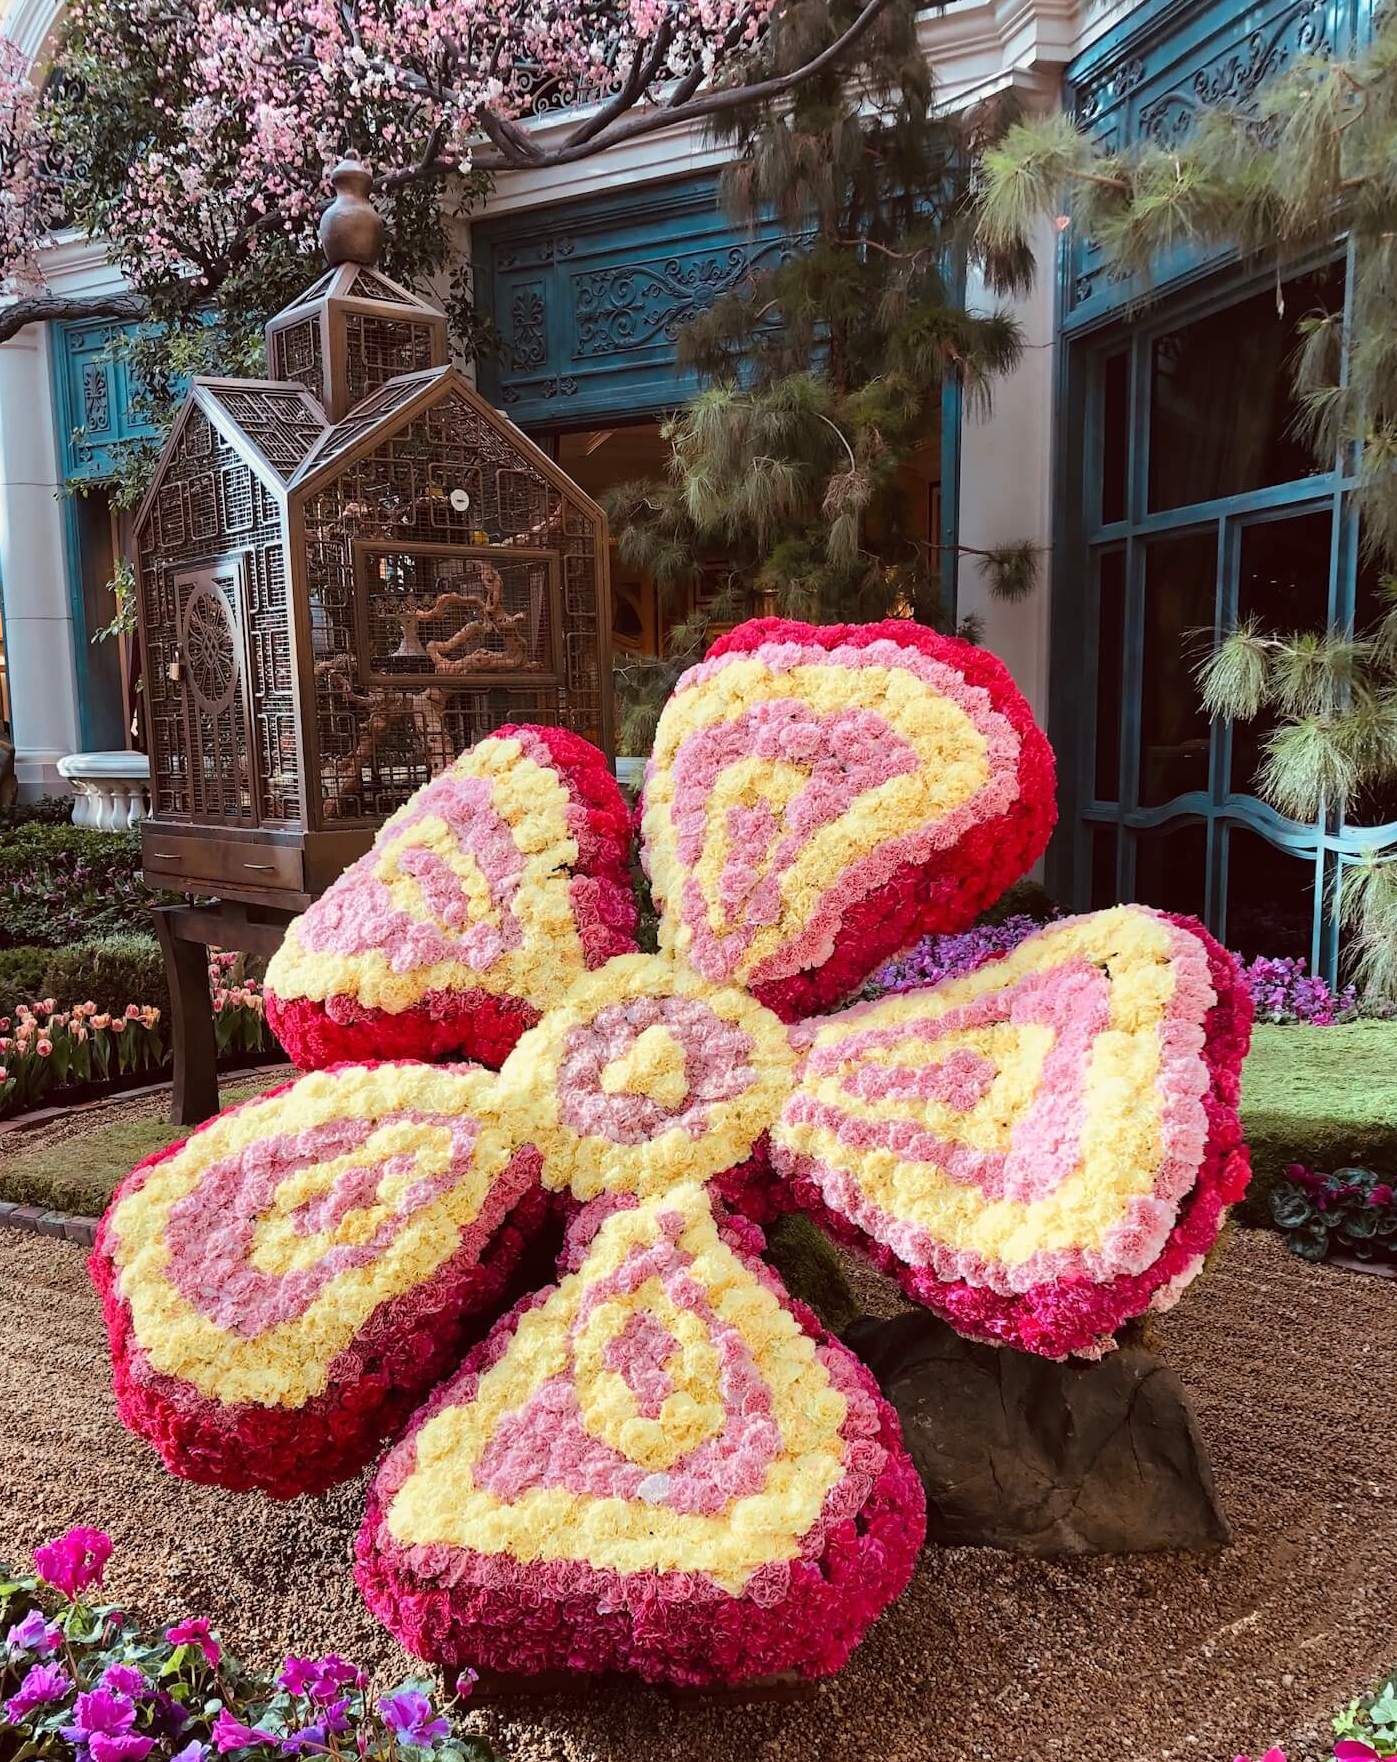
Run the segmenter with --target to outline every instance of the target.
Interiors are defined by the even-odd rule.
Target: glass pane
[[[1215,618],[1217,531],[1210,527],[1203,532],[1151,540],[1147,542],[1141,704],[1139,801],[1146,806],[1160,805],[1185,792],[1207,789],[1210,739],[1209,719],[1202,707],[1193,670],[1199,631],[1211,632]]]
[[[1123,351],[1110,357],[1103,366],[1102,413],[1101,522],[1106,525],[1126,518],[1129,447],[1129,353]]]
[[[1096,824],[1090,827],[1091,853],[1091,881],[1090,910],[1100,910],[1117,903],[1116,873],[1117,857],[1117,826]]]
[[[1344,274],[1342,263],[1284,284],[1282,312],[1273,288],[1158,338],[1151,349],[1149,506],[1159,510],[1246,492],[1314,475],[1319,469],[1307,444],[1292,432],[1296,409],[1291,390],[1292,361],[1299,339],[1298,324],[1307,317],[1343,308]]]
[[[1119,797],[1121,721],[1123,681],[1125,598],[1125,551],[1115,550],[1098,556],[1099,609],[1095,738],[1095,793],[1097,800],[1114,801]]]
[[[1238,594],[1238,622],[1255,616],[1265,630],[1281,633],[1324,629],[1328,615],[1332,516],[1329,510],[1247,526],[1241,531]],[[1234,724],[1232,742],[1231,788],[1239,794],[1255,794],[1255,778],[1263,741],[1276,724],[1274,712],[1265,711],[1251,722]]]
[[[1248,961],[1259,955],[1309,958],[1312,947],[1315,893],[1315,858],[1294,856],[1248,828],[1234,825],[1224,828],[1228,841],[1226,944]]]
[[[1160,909],[1202,917],[1204,909],[1206,869],[1206,825],[1201,819],[1185,819],[1166,828],[1136,832],[1135,899]]]
[[[82,603],[87,631],[91,633],[112,623],[117,608],[110,584],[115,562],[114,520],[108,491],[96,486],[88,494],[71,499],[77,530]],[[120,641],[111,639],[98,643],[88,643],[85,652],[86,680],[84,688],[87,719],[85,733],[94,749],[121,750],[126,746],[127,707],[124,701]]]
[[[1344,825],[1368,827],[1384,826],[1397,821],[1397,776],[1377,780],[1359,793],[1346,812]],[[1356,581],[1354,629],[1360,633],[1370,632],[1387,610],[1387,603],[1379,591],[1380,580],[1387,571],[1387,565],[1378,563],[1360,552]]]

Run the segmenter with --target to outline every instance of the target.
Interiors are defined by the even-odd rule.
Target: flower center
[[[604,1093],[612,1096],[625,1093],[644,1097],[668,1109],[675,1109],[685,1100],[689,1086],[684,1048],[668,1026],[657,1022],[646,1028],[620,1056],[610,1061],[601,1072],[600,1085]]]

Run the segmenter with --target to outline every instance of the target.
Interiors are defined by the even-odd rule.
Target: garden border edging
[[[23,1205],[8,1201],[0,1201],[0,1228],[65,1239],[88,1248],[93,1246],[101,1219],[48,1210],[40,1206]]]

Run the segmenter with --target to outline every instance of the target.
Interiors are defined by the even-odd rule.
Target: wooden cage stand
[[[172,1052],[174,1071],[170,1123],[179,1126],[197,1126],[219,1111],[217,1043],[208,975],[209,946],[266,956],[274,955],[296,913],[291,909],[223,902],[209,906],[177,905],[152,908],[156,932],[164,960],[171,1003]]]

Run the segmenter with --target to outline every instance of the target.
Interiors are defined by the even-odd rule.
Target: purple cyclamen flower
[[[208,1746],[196,1740],[192,1740],[173,1756],[172,1762],[205,1762],[208,1754]]]
[[[312,1724],[290,1734],[281,1741],[281,1750],[288,1755],[299,1755],[305,1753],[329,1752],[329,1747],[325,1726],[321,1724]]]
[[[265,1745],[275,1745],[279,1742],[275,1735],[260,1728],[250,1727],[234,1718],[226,1709],[221,1709],[211,1728],[211,1735],[215,1747],[221,1755],[237,1750]]]
[[[112,1552],[112,1541],[106,1533],[88,1526],[74,1526],[62,1536],[44,1544],[34,1552],[35,1565],[41,1577],[70,1600],[75,1600],[88,1588],[101,1584],[104,1570]]]
[[[90,1762],[143,1762],[155,1745],[154,1738],[132,1732],[118,1735],[96,1732],[91,1737],[88,1747]]]
[[[386,1726],[396,1734],[399,1742],[426,1747],[450,1734],[450,1724],[444,1717],[433,1717],[433,1708],[427,1695],[416,1689],[406,1688],[383,1696],[378,1703],[378,1710]]]
[[[6,1652],[12,1656],[18,1653],[26,1652],[37,1657],[48,1657],[62,1641],[62,1629],[58,1624],[48,1622],[40,1610],[35,1609],[9,1629],[5,1642]]]
[[[61,1701],[67,1694],[72,1685],[67,1673],[56,1664],[40,1663],[32,1666],[23,1679],[17,1692],[5,1704],[6,1718],[16,1725],[38,1707]]]
[[[111,1736],[122,1735],[130,1730],[136,1719],[135,1703],[126,1695],[101,1686],[78,1696],[75,1704],[73,1724],[64,1729],[63,1735],[76,1744],[87,1743],[95,1732]]]
[[[117,1694],[138,1698],[149,1691],[150,1686],[143,1674],[133,1666],[117,1663],[108,1667],[102,1674],[101,1685]]]

